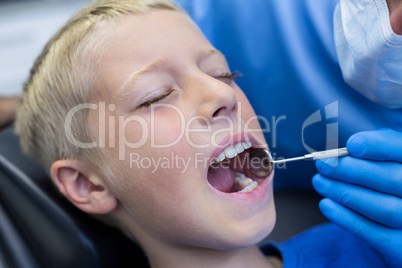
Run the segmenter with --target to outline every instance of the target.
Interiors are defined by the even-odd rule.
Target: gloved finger
[[[377,192],[367,188],[330,179],[316,174],[313,178],[313,185],[317,192],[325,197],[329,198],[351,209],[372,220],[389,227],[402,229],[402,199],[395,196]]]
[[[402,230],[396,229],[392,229],[372,221],[345,207],[330,199],[326,198],[321,201],[319,205],[322,213],[331,221],[365,241],[374,248],[381,252],[392,267],[402,267],[402,256],[401,252],[402,246]]]
[[[339,159],[327,159],[323,161],[316,161],[316,166],[320,174],[321,174],[327,177],[370,188],[374,190],[402,197],[402,164],[394,162],[381,162],[365,160],[353,157],[343,157]]]
[[[355,157],[373,160],[382,161],[389,161],[402,162],[402,133],[395,131],[391,129],[379,129],[381,130],[372,131],[360,132],[353,135],[349,138],[346,145],[348,150],[351,155]]]

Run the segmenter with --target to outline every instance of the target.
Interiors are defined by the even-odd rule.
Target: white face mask
[[[341,67],[344,79],[347,83],[369,99],[375,102],[390,108],[402,108],[402,35],[397,35],[393,32],[390,24],[388,7],[385,0],[340,0],[340,4],[336,7],[334,19],[335,40],[339,63]]]

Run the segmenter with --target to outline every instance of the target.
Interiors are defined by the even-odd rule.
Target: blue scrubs
[[[338,268],[357,267],[374,268],[389,267],[382,255],[372,248],[367,244],[352,234],[343,230],[335,225],[330,223],[315,227],[281,244],[275,243],[268,243],[261,245],[261,250],[267,255],[276,255],[281,257],[283,261],[283,268],[296,268],[300,267],[313,268]]]
[[[389,109],[372,102],[347,85],[343,80],[336,54],[333,33],[333,13],[338,0],[178,0],[179,5],[186,9],[215,47],[225,54],[232,70],[239,70],[244,76],[237,81],[239,85],[245,92],[258,115],[262,115],[267,120],[259,122],[266,131],[265,135],[274,157],[276,159],[300,156],[310,152],[306,149],[321,150],[345,146],[348,137],[354,133],[365,130],[372,130],[388,127],[402,132],[402,109]],[[313,162],[294,162],[276,168],[275,184],[276,188],[288,187],[311,189],[311,177],[317,172]]]

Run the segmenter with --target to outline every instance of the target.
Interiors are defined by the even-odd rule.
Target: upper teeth
[[[227,147],[224,151],[220,153],[216,159],[215,158],[214,163],[218,162],[222,162],[225,158],[231,159],[235,157],[240,153],[247,149],[248,149],[252,146],[251,143],[247,142],[240,142],[232,146]]]

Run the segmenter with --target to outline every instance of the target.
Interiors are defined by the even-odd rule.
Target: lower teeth
[[[237,173],[235,174],[234,183],[239,185],[244,188],[240,191],[238,192],[250,192],[254,190],[258,185],[258,183],[249,178],[247,178],[244,174],[240,173]]]
[[[254,190],[258,185],[258,184],[255,180],[252,184],[246,187],[242,190],[239,192],[250,192]]]

